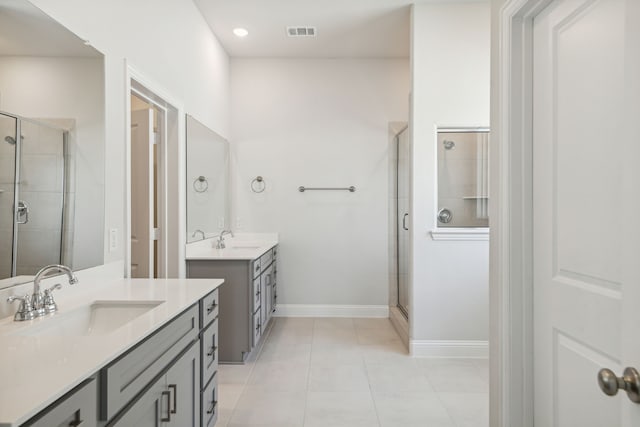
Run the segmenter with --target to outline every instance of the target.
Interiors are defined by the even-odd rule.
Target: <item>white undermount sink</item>
[[[106,301],[96,301],[89,305],[83,306],[66,313],[61,313],[36,319],[32,324],[18,330],[14,334],[30,336],[40,335],[47,336],[86,336],[105,335],[119,328],[163,303],[165,301]]]
[[[231,245],[233,246],[228,246],[227,249],[236,250],[255,250],[260,248],[260,246],[253,246],[245,245],[247,246],[241,245]]]

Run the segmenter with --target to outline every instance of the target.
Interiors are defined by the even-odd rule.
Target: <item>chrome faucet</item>
[[[235,236],[231,230],[223,230],[219,235],[216,244],[216,249],[223,249],[226,247],[224,239],[224,235],[226,234],[230,234],[232,238],[233,237]]]
[[[48,314],[53,313],[57,311],[57,306],[53,298],[52,292],[63,287],[59,284],[56,284],[42,292],[40,290],[40,281],[44,278],[52,271],[65,273],[67,275],[69,284],[72,285],[78,283],[78,279],[70,268],[63,265],[54,265],[44,266],[35,276],[34,281],[33,293],[30,297],[28,294],[23,297],[11,296],[6,300],[10,303],[16,300],[22,301],[14,316],[14,320],[19,321],[28,320]]]
[[[197,229],[193,232],[192,237],[196,237],[197,234],[201,234],[202,235],[202,239],[203,241],[206,237],[205,234],[202,230],[198,229]]]

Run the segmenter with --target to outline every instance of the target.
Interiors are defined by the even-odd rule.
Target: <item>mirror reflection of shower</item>
[[[438,129],[437,135],[438,141],[437,149],[438,153],[438,205],[435,213],[438,227],[488,227],[488,196],[489,176],[488,172],[489,128],[450,128],[448,129]]]
[[[3,166],[0,172],[0,214],[6,217],[0,219],[0,280],[17,276],[32,276],[45,264],[68,264],[70,260],[65,257],[73,239],[65,229],[65,216],[69,215],[69,193],[66,185],[69,174],[67,146],[68,132],[51,124],[21,117],[10,113],[0,112],[0,135],[5,135],[3,139],[6,144],[0,144],[0,162]]]

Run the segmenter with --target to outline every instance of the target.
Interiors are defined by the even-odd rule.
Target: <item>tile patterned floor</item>
[[[243,365],[221,365],[219,372],[219,398],[220,412],[217,427],[263,426],[268,427],[488,427],[488,364],[487,360],[455,359],[416,359],[409,357],[389,319],[275,318],[275,322],[257,360]]]

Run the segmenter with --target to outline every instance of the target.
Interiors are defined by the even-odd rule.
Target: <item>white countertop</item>
[[[22,275],[20,276],[16,276],[0,280],[0,289],[2,289],[24,283],[31,282],[32,282],[35,277],[36,276],[28,275]]]
[[[16,334],[20,328],[26,328],[52,320],[46,317],[24,322],[15,322],[10,318],[0,319],[0,427],[18,426],[108,364],[150,334],[223,283],[220,279],[123,279],[114,281],[86,283],[80,282],[58,299],[59,315],[97,300],[134,301],[165,301],[163,303],[134,319],[122,327],[106,335],[94,336],[25,336]]]
[[[256,259],[278,244],[278,239],[277,234],[264,233],[262,234],[237,234],[233,237],[225,236],[226,249],[215,249],[217,238],[202,240],[187,244],[185,254],[187,260],[252,260]]]

